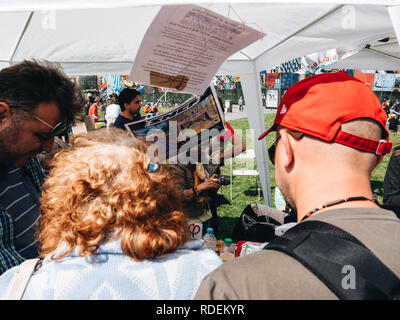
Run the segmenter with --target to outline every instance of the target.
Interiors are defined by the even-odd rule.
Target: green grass
[[[253,176],[234,176],[232,179],[232,202],[230,198],[230,186],[222,186],[218,192],[220,201],[220,205],[218,206],[219,228],[217,235],[217,239],[223,239],[231,236],[234,227],[243,210],[248,204],[257,203],[263,204],[264,202],[260,182],[256,180],[257,178]],[[247,133],[249,132],[249,125],[247,117],[239,120],[228,121],[236,132],[242,132],[242,139],[245,141],[247,149],[254,149],[253,140],[258,141],[256,137],[251,138]],[[239,160],[234,158],[232,164],[232,169],[257,169],[256,161],[244,160]],[[272,125],[275,115],[273,114],[265,114],[265,126],[268,127]],[[222,173],[230,177],[230,162],[228,160],[222,169]],[[270,167],[271,181],[271,187],[275,187],[275,181],[273,167]],[[275,137],[274,133],[267,136],[267,146],[271,145]],[[258,197],[257,182],[260,189],[260,199],[258,202]]]
[[[157,107],[158,111],[158,114],[162,114],[168,111],[172,110],[172,108],[162,107]],[[143,116],[145,116],[144,108],[144,104],[143,104],[141,109],[140,110],[140,114]]]
[[[231,236],[234,227],[237,220],[240,216],[243,210],[248,204],[257,203],[264,204],[263,196],[261,190],[261,197],[259,202],[255,177],[247,177],[235,176],[233,179],[233,198],[231,202],[230,197],[230,186],[222,186],[218,191],[220,202],[218,209],[219,221],[219,228],[217,238],[220,239]],[[387,155],[373,172],[371,178],[371,187],[379,202],[382,203],[383,197],[383,182],[390,155]],[[249,129],[248,118],[237,120],[229,122],[235,130],[242,130],[243,133]],[[270,176],[272,199],[274,199],[274,189],[276,185],[275,180],[274,166],[270,163]],[[395,147],[400,144],[400,133],[394,133],[390,132],[390,139]],[[275,118],[275,114],[265,114],[265,127],[267,128],[271,126]],[[233,169],[239,169],[245,167],[246,163],[233,159]],[[222,174],[230,175],[230,164],[228,161],[222,169]],[[271,146],[275,139],[275,134],[271,133],[267,138],[267,146]],[[247,149],[253,149],[253,145],[246,140]],[[254,161],[254,169],[257,169],[257,165]]]

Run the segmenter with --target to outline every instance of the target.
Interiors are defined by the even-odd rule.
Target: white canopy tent
[[[390,37],[392,47],[391,56],[370,50],[366,50],[340,62],[334,67],[369,69],[398,69],[400,54],[394,26],[399,28],[400,14],[400,0],[316,1],[309,0],[295,1],[253,1],[249,3],[241,1],[216,1],[205,3],[201,1],[97,0],[0,0],[0,68],[31,58],[42,59],[60,63],[66,73],[75,75],[94,74],[129,74],[131,68],[142,39],[148,27],[162,5],[196,4],[246,24],[265,33],[265,37],[233,55],[225,61],[218,73],[240,75],[248,112],[250,128],[254,129],[255,138],[265,130],[259,78],[259,72],[294,58],[320,51],[336,48],[344,48],[373,43],[377,40]],[[269,178],[268,157],[266,153],[265,139],[254,144],[260,178],[266,205],[272,205]]]

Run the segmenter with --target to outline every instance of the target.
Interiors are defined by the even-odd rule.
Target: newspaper
[[[264,34],[245,25],[196,5],[171,5],[162,7],[145,34],[130,73],[130,80],[152,86],[171,88],[181,92],[186,92],[201,95],[206,89],[223,62],[233,54],[262,38]]]
[[[211,85],[202,96],[194,96],[170,111],[154,117],[147,118],[124,125],[135,137],[153,145],[150,151],[157,152],[157,162],[162,163],[177,163],[177,161],[186,164],[190,162],[194,163],[198,161],[198,148],[202,146],[205,148],[208,144],[210,139],[220,134],[225,130],[223,112],[214,88]]]

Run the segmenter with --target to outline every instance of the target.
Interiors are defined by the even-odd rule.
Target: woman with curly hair
[[[42,203],[37,235],[41,245],[40,256],[44,258],[40,269],[33,274],[22,299],[192,299],[202,279],[222,262],[212,250],[194,250],[193,243],[187,241],[187,220],[181,208],[181,198],[168,171],[161,167],[157,171],[150,162],[145,144],[119,129],[111,128],[107,131],[76,136],[72,142],[72,147],[57,153],[52,161],[50,174],[43,186]],[[14,267],[0,277],[0,297],[4,296],[9,283],[19,267]]]

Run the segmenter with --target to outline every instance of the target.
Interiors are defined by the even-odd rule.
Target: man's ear
[[[8,104],[4,102],[0,102],[0,130],[1,130],[6,126],[8,126],[11,122],[11,112],[10,108]]]
[[[280,130],[280,142],[281,146],[280,153],[280,160],[279,160],[283,166],[287,169],[294,163],[294,152],[291,140],[290,138],[292,138],[288,132],[284,130]]]

